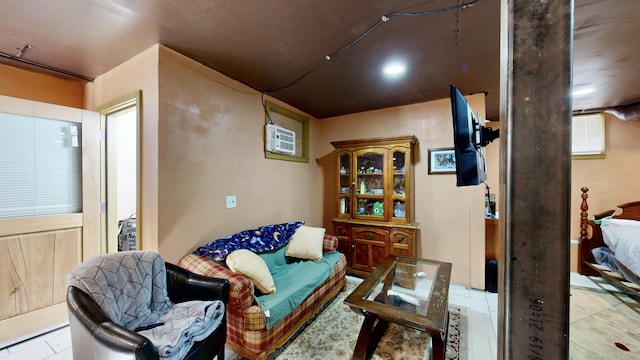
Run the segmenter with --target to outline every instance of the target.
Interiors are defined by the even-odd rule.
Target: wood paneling
[[[0,236],[22,234],[70,228],[81,227],[83,220],[83,216],[80,212],[75,214],[50,215],[44,216],[28,217],[9,219],[0,219]]]
[[[0,321],[5,319],[56,304],[64,302],[66,279],[67,274],[79,263],[79,252],[81,240],[81,228],[61,230],[0,237],[0,293],[9,295],[2,299],[0,307]]]
[[[65,302],[13,317],[2,321],[0,327],[0,347],[4,347],[22,339],[30,337],[36,333],[42,333],[68,322],[68,316],[66,302]]]

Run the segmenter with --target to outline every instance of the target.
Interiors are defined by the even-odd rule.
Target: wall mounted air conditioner
[[[295,132],[281,127],[274,124],[267,124],[265,130],[265,134],[266,150],[270,152],[280,153],[293,155],[295,152]]]

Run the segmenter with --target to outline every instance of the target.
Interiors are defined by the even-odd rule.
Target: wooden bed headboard
[[[602,233],[599,225],[593,222],[593,220],[599,220],[615,213],[613,209],[600,212],[594,215],[592,221],[588,219],[588,205],[587,201],[588,195],[587,193],[589,189],[586,187],[581,188],[582,195],[581,196],[582,200],[580,208],[580,235],[578,249],[578,272],[583,275],[598,276],[599,274],[583,263],[585,262],[596,263],[591,250],[592,249],[605,245],[602,237]],[[614,215],[616,219],[621,219],[640,220],[640,201],[635,201],[616,206],[622,210],[622,213]]]

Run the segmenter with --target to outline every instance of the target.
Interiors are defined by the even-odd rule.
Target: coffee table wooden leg
[[[365,360],[368,346],[371,334],[376,320],[376,316],[366,316],[360,330],[354,351],[352,358],[352,360]]]
[[[388,326],[389,322],[383,319],[380,319],[373,315],[369,316],[365,316],[357,341],[352,359],[355,360],[366,360],[370,359],[378,345]]]
[[[446,337],[443,341],[440,334],[435,334],[431,336],[431,343],[430,360],[438,360],[445,359],[446,346]]]
[[[431,343],[430,360],[444,360],[446,353],[446,346],[448,335],[448,324],[449,316],[447,312],[447,315],[444,328],[444,334],[431,334]]]

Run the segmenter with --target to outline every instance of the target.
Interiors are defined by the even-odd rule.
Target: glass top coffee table
[[[391,254],[343,301],[354,311],[365,317],[358,338],[352,359],[370,359],[390,322],[395,323],[429,333],[431,337],[430,359],[444,359],[448,324],[448,297],[451,269],[451,263],[416,258],[400,257]]]

